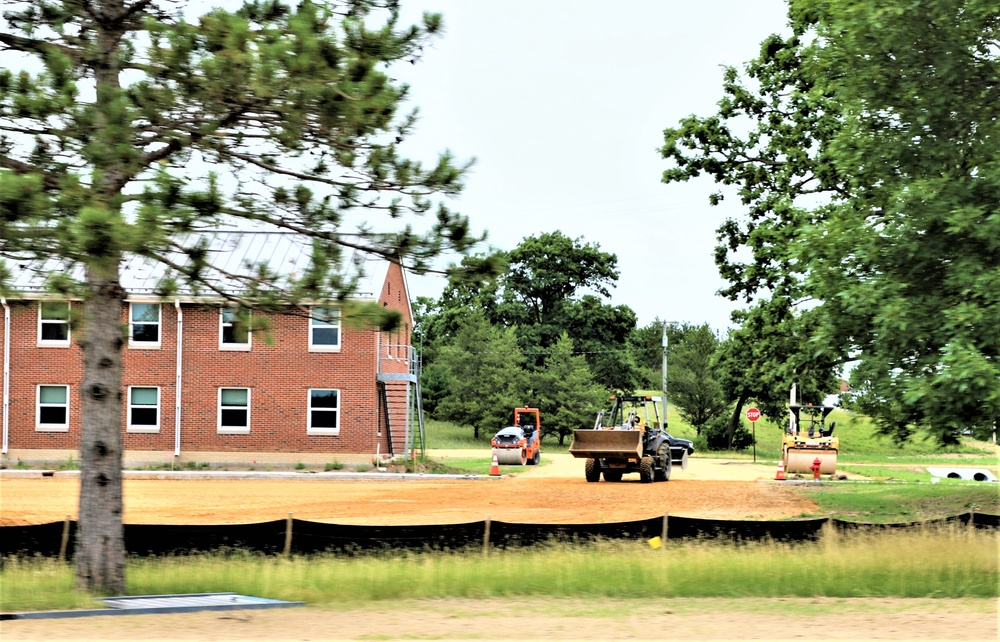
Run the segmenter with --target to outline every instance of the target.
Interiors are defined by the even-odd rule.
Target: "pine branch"
[[[18,174],[37,174],[42,176],[44,186],[48,189],[59,189],[60,185],[59,179],[50,173],[43,170],[34,165],[17,160],[6,155],[0,156],[0,167],[11,170]]]
[[[52,50],[57,50],[75,60],[81,59],[80,52],[72,48],[62,45],[55,44],[44,40],[24,37],[6,33],[0,32],[0,44],[6,45],[6,49],[28,53],[34,53],[44,57],[50,54]]]
[[[121,17],[123,19],[127,19],[142,12],[151,4],[153,0],[139,0],[126,7],[124,13]]]
[[[202,132],[190,132],[186,141],[179,138],[171,138],[164,147],[147,153],[140,158],[132,171],[122,171],[117,178],[109,186],[116,191],[120,191],[139,174],[154,164],[169,157],[182,150],[191,147],[207,135]],[[247,104],[231,111],[208,131],[213,132],[238,122],[241,115],[251,107]]]

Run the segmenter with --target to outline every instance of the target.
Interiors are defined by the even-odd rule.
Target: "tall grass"
[[[995,533],[941,528],[877,534],[827,535],[820,541],[806,544],[753,543],[737,544],[708,541],[671,542],[657,550],[642,542],[603,542],[585,545],[565,543],[506,551],[452,553],[432,552],[353,557],[322,556],[285,559],[251,555],[186,557],[130,560],[128,571],[128,593],[135,595],[226,591],[324,605],[402,599],[500,597],[504,596],[609,597],[867,597],[997,597],[998,558]],[[0,594],[4,611],[86,607],[86,599],[72,590],[72,569],[50,560],[8,561],[0,572]]]
[[[445,421],[427,420],[425,426],[428,449],[477,449],[488,448],[491,440],[494,435],[502,426],[490,430],[480,429],[480,436],[478,440],[474,438],[472,428]]]

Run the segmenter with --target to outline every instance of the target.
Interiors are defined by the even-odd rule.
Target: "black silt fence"
[[[128,554],[139,556],[157,556],[186,554],[200,552],[234,550],[259,552],[270,555],[282,553],[286,528],[286,519],[266,522],[249,524],[201,525],[166,525],[126,524],[124,533],[125,547]]]
[[[0,557],[29,557],[33,556],[54,557],[58,556],[62,545],[65,522],[54,522],[45,524],[21,526],[10,526],[0,527]],[[70,521],[66,552],[67,558],[71,558],[75,551],[74,543],[76,538],[76,521]]]
[[[967,525],[970,519],[974,519],[973,523],[976,528],[988,529],[1000,527],[1000,515],[985,514],[977,512],[975,513],[967,513],[957,517],[963,521]]]
[[[313,554],[327,552],[346,554],[377,551],[404,550],[420,551],[427,550],[457,550],[473,545],[481,545],[485,528],[485,522],[478,522],[458,524],[391,526],[342,525],[296,520],[292,520],[292,534],[290,554]],[[283,529],[282,537],[286,536]]]
[[[534,545],[551,542],[574,541],[594,541],[604,539],[622,539],[626,540],[647,539],[662,535],[662,516],[636,521],[594,524],[527,524],[492,521],[490,525],[490,546],[498,548],[505,548]]]
[[[699,538],[732,540],[737,542],[770,540],[785,542],[800,542],[817,540],[828,520],[824,518],[792,521],[763,521],[717,520],[692,518],[668,517],[668,540]]]
[[[554,541],[641,540],[661,536],[664,529],[663,516],[636,521],[594,524],[525,524],[495,521],[453,524],[404,526],[368,526],[333,524],[292,519],[237,525],[162,525],[126,524],[123,529],[127,553],[137,556],[157,556],[212,552],[243,551],[272,555],[284,554],[309,555],[321,553],[348,554],[383,551],[443,551],[482,547],[487,531],[490,548],[502,549],[537,545]],[[893,531],[939,525],[973,526],[977,529],[994,530],[1000,527],[1000,516],[980,513],[968,513],[936,520],[898,524],[872,524],[838,520],[814,519],[787,521],[714,520],[671,516],[667,518],[667,540],[713,539],[740,542],[761,541],[806,542],[818,540],[827,522],[839,532]],[[67,559],[73,556],[77,523],[70,521],[37,525],[0,527],[0,558],[58,557],[61,550]]]

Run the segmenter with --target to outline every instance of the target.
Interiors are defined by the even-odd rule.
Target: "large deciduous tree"
[[[840,104],[845,123],[831,140],[831,157],[841,173],[850,177],[850,197],[835,201],[821,225],[807,228],[799,256],[809,267],[808,285],[822,298],[827,311],[819,334],[830,343],[846,347],[862,361],[851,377],[855,388],[866,390],[864,410],[874,415],[886,433],[905,439],[913,425],[927,428],[944,444],[957,442],[961,429],[971,428],[984,437],[1000,419],[1000,279],[1000,6],[992,0],[937,0],[921,3],[917,12],[908,3],[816,2],[811,0],[792,3],[792,18],[811,39],[803,71],[821,80],[816,88]]]
[[[444,250],[466,250],[473,242],[467,220],[436,201],[435,196],[459,193],[464,172],[447,152],[428,166],[404,157],[399,146],[412,131],[416,113],[401,110],[408,88],[389,76],[392,63],[414,62],[427,39],[441,28],[440,16],[428,14],[418,26],[400,25],[396,1],[340,0],[334,2],[250,0],[234,11],[216,9],[190,20],[181,2],[166,0],[24,0],[4,3],[0,43],[0,257],[32,265],[49,260],[51,287],[84,300],[80,511],[76,564],[78,582],[89,590],[116,593],[124,591],[121,479],[121,261],[128,252],[164,265],[163,295],[184,284],[249,307],[313,301],[347,302],[353,284],[344,278],[343,250],[359,250],[397,259],[418,270]],[[221,289],[212,262],[197,232],[235,223],[305,234],[313,238],[312,267],[296,279],[281,281],[263,266],[251,271],[238,294]],[[366,217],[384,213],[388,221],[426,213],[432,215],[424,227],[390,221],[391,233]],[[77,283],[66,275],[83,274]]]
[[[483,277],[484,282],[471,287],[457,279],[450,279],[433,310],[428,310],[425,339],[430,348],[427,355],[433,359],[435,344],[448,337],[453,337],[473,310],[482,310],[490,322],[500,327],[515,328],[530,369],[541,368],[550,348],[558,342],[563,332],[568,333],[577,351],[584,354],[597,382],[611,389],[632,390],[642,377],[634,363],[627,343],[636,325],[636,314],[627,306],[606,303],[618,277],[616,255],[601,250],[598,244],[585,242],[582,238],[572,239],[557,231],[526,238],[513,250],[466,257],[460,266]],[[495,271],[496,278],[485,278]]]
[[[762,43],[761,54],[740,72],[728,68],[718,114],[705,118],[690,117],[665,133],[664,156],[675,164],[663,174],[667,183],[707,174],[723,185],[735,186],[747,213],[741,220],[729,220],[720,228],[717,261],[729,284],[725,295],[760,302],[745,315],[760,321],[743,329],[743,346],[758,346],[773,335],[772,363],[817,367],[815,375],[849,359],[858,360],[853,383],[866,391],[867,407],[884,431],[904,439],[915,424],[934,429],[943,444],[954,440],[960,427],[992,425],[1000,415],[1000,340],[993,329],[1000,321],[1000,251],[1000,162],[1000,10],[989,0],[936,0],[922,4],[918,12],[902,1],[872,4],[857,0],[791,0],[789,13],[790,37],[771,36]],[[774,326],[774,321],[793,324],[788,332]]]
[[[841,125],[840,111],[825,94],[814,92],[815,80],[802,70],[802,45],[797,35],[785,38],[773,35],[762,42],[759,56],[745,65],[742,75],[735,67],[725,69],[722,98],[715,116],[685,118],[677,128],[666,129],[662,155],[674,165],[663,173],[664,182],[685,181],[704,174],[735,191],[745,211],[741,217],[728,219],[719,227],[715,257],[719,272],[728,284],[719,293],[731,300],[745,302],[749,306],[733,315],[739,326],[722,344],[714,362],[725,395],[732,405],[726,440],[732,442],[745,403],[753,398],[767,415],[778,417],[791,383],[825,385],[835,393],[833,371],[847,356],[836,346],[816,344],[816,320],[805,321],[809,314],[815,315],[816,298],[804,287],[805,269],[796,254],[804,229],[825,216],[824,202],[848,195],[848,187],[826,152],[832,135]],[[720,203],[726,194],[720,191],[709,198],[713,204]]]
[[[732,444],[740,422],[744,405],[751,399],[766,417],[780,422],[786,417],[791,386],[795,384],[806,402],[821,403],[826,396],[839,390],[834,368],[825,360],[817,360],[808,349],[810,334],[820,310],[814,309],[803,312],[795,312],[784,298],[764,300],[748,309],[734,314],[734,318],[740,325],[724,339],[713,359],[714,369],[726,397],[732,405],[726,432],[727,446]]]
[[[636,314],[627,306],[606,303],[619,275],[616,255],[601,250],[599,244],[585,242],[582,238],[574,239],[556,231],[525,238],[516,248],[504,254],[508,266],[496,283],[496,304],[492,306],[491,316],[495,323],[516,328],[526,357],[536,352],[535,366],[540,366],[545,357],[545,350],[555,345],[566,331],[578,351],[585,354],[596,381],[608,388],[627,390],[634,388],[640,379],[628,351],[628,339],[636,324]]]

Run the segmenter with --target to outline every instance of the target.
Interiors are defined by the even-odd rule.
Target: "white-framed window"
[[[316,307],[311,309],[309,333],[309,352],[335,352],[341,350],[341,328],[340,313],[337,309]]]
[[[310,389],[308,401],[308,417],[307,434],[322,435],[339,434],[339,420],[340,414],[339,410],[340,392],[335,389]]]
[[[218,420],[218,432],[226,434],[245,434],[250,432],[250,398],[251,392],[249,388],[219,388]]]
[[[220,350],[250,350],[251,342],[251,334],[249,326],[250,311],[242,311],[238,308],[221,308],[220,313]]]
[[[127,428],[129,432],[159,432],[160,426],[160,389],[156,387],[130,386],[129,390],[128,405],[128,421]]]
[[[130,329],[129,340],[130,346],[139,347],[159,347],[161,340],[161,305],[153,303],[130,303]]]
[[[39,301],[39,310],[38,341],[39,346],[56,347],[68,347],[70,343],[70,327],[69,323],[70,313],[70,302],[46,301]]]
[[[37,385],[36,421],[36,431],[67,432],[69,425],[69,385]]]

